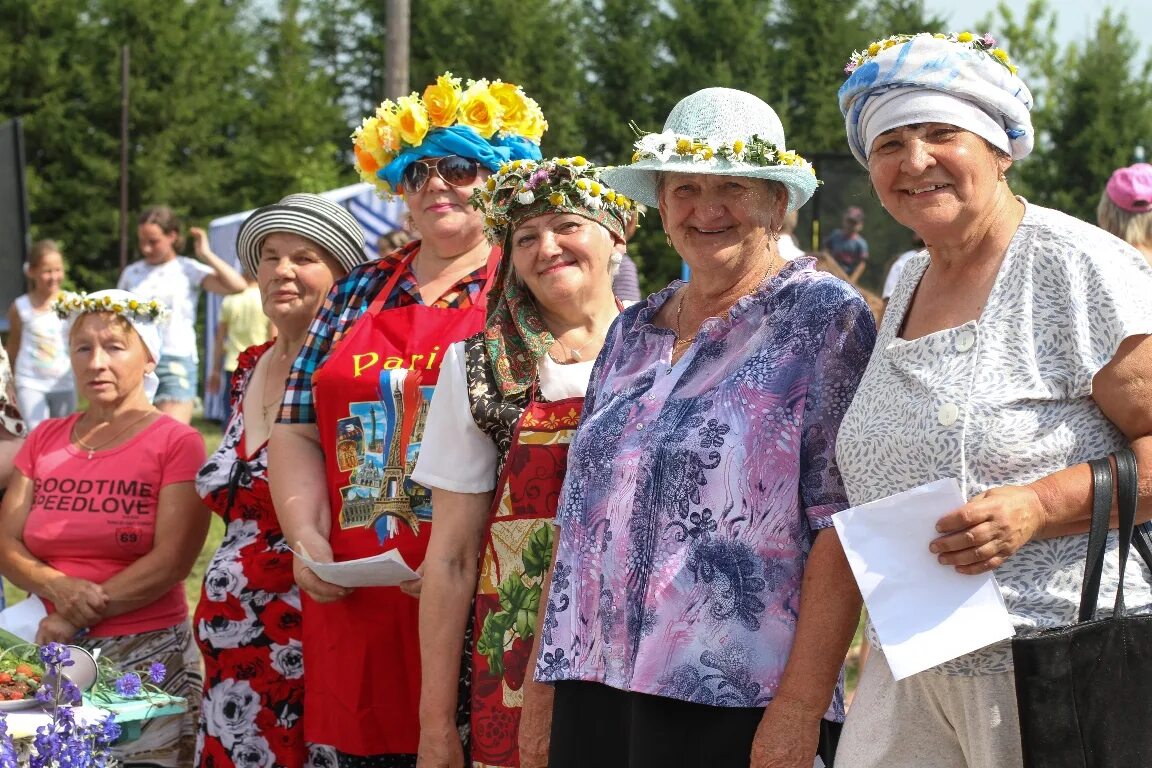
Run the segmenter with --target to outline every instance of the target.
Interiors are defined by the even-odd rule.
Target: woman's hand
[[[293,572],[297,585],[318,603],[333,602],[347,597],[353,590],[330,583],[322,579],[298,557],[293,557]],[[319,563],[328,563],[333,561],[333,554],[329,543],[318,535],[308,537],[307,545],[298,541],[297,548],[308,558]]]
[[[769,703],[757,728],[752,744],[750,768],[813,768],[819,745],[820,725],[823,713],[817,713],[795,701],[778,698]]]
[[[111,600],[102,586],[88,580],[61,575],[48,583],[43,595],[51,601],[59,614],[77,627],[91,626],[100,622]]]
[[[554,689],[551,685],[536,682],[532,680],[534,665],[534,657],[529,663],[528,673],[523,688],[524,697],[518,734],[518,746],[521,768],[547,768],[549,752]]]
[[[464,758],[462,745],[458,731],[453,723],[446,723],[441,726],[430,728],[421,727],[418,749],[417,768],[464,768]]]
[[[1038,534],[1045,524],[1046,516],[1041,499],[1032,488],[1024,486],[1004,486],[991,489],[975,497],[963,506],[941,518],[937,524],[937,530],[944,533],[930,544],[930,550],[937,555],[941,564],[953,566],[960,573],[974,575],[993,570]]]
[[[423,563],[415,569],[417,574],[417,578],[407,581],[401,582],[398,586],[401,591],[411,597],[419,599],[421,592],[423,582],[424,564]]]
[[[39,645],[54,642],[69,644],[73,642],[80,631],[79,627],[68,621],[58,613],[53,613],[41,620],[34,641]]]

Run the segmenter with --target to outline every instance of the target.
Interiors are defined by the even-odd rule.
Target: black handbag
[[[1137,469],[1133,451],[1125,449],[1115,453],[1117,471],[1120,586],[1111,617],[1095,618],[1113,493],[1113,471],[1107,458],[1090,461],[1093,479],[1093,508],[1078,622],[1073,625],[1023,634],[1012,641],[1024,768],[1133,768],[1152,765],[1152,616],[1126,614],[1123,587],[1125,565],[1132,544],[1152,569],[1152,548],[1144,527],[1133,528],[1137,501]]]

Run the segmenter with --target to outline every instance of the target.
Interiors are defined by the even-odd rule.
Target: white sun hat
[[[819,183],[812,165],[797,154],[786,149],[784,131],[779,118],[771,106],[752,94],[735,89],[714,87],[698,91],[682,99],[671,111],[660,134],[644,134],[637,140],[632,164],[604,170],[602,177],[605,182],[624,195],[649,206],[657,206],[656,190],[659,173],[668,171],[762,178],[781,182],[789,191],[788,211],[795,210],[808,201]]]

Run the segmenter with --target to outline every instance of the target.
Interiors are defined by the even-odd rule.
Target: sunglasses
[[[434,171],[445,184],[455,187],[462,187],[474,183],[479,173],[479,164],[476,160],[456,155],[450,155],[439,158],[416,160],[406,167],[400,178],[403,193],[414,193],[422,190]]]

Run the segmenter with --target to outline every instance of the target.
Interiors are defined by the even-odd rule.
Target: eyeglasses
[[[433,171],[447,184],[454,187],[462,187],[472,184],[478,176],[479,165],[476,160],[456,155],[449,155],[439,158],[430,158],[417,160],[408,165],[403,172],[400,179],[403,194],[418,192],[426,185]]]

